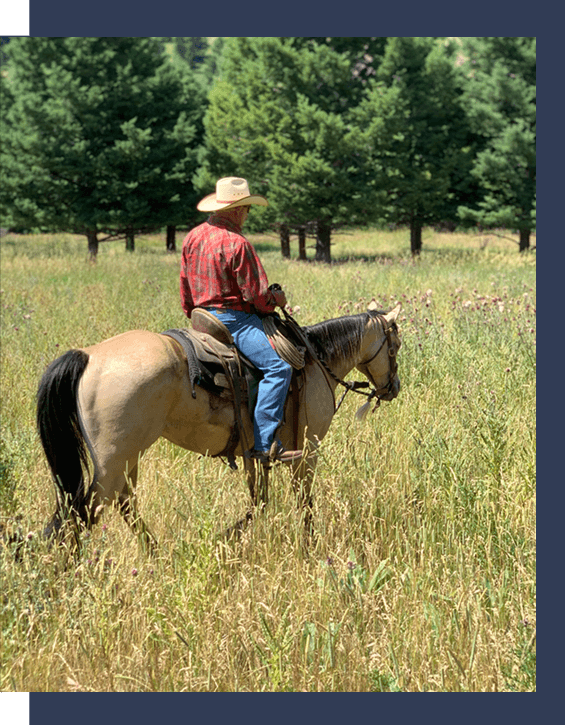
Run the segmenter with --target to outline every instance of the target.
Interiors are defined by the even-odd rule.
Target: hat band
[[[242,199],[247,198],[247,195],[244,194],[237,196],[234,198],[227,200],[216,199],[216,203],[225,204],[230,204]]]

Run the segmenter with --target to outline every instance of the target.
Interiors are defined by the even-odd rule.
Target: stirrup
[[[264,465],[275,463],[282,463],[289,464],[301,460],[304,456],[304,452],[301,450],[286,450],[282,445],[275,441],[271,446],[270,451],[257,451],[255,448],[245,453],[246,457],[256,460]]]

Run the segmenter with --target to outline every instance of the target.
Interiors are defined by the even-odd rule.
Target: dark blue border
[[[537,616],[540,626],[540,638],[537,642],[537,679],[544,704],[543,710],[548,712],[555,693],[559,692],[561,636],[553,638],[551,623],[559,618],[562,608],[557,594],[561,589],[561,582],[555,582],[553,571],[562,568],[564,487],[562,483],[565,479],[562,460],[563,447],[563,416],[564,394],[562,385],[556,385],[556,364],[562,354],[561,322],[563,306],[561,295],[564,285],[565,246],[559,241],[563,236],[563,189],[562,176],[563,150],[562,129],[559,119],[563,114],[564,100],[554,92],[562,63],[555,33],[546,23],[537,40],[537,99],[539,130],[537,137],[537,159],[538,197],[540,201],[537,235],[542,245],[538,267],[537,304],[541,314],[537,321],[537,492],[538,532],[537,577],[541,594],[542,614]]]
[[[31,694],[30,701],[30,725],[100,725],[123,725],[128,722],[140,725],[195,723],[223,723],[253,725],[257,724],[282,725],[305,723],[338,723],[347,725],[353,722],[377,723],[391,721],[398,723],[427,722],[442,723],[455,720],[459,725],[482,723],[508,722],[527,723],[540,712],[535,694],[523,694],[520,699],[505,697],[504,702],[495,694],[442,694],[385,696],[381,694],[251,693],[223,693],[211,695],[191,693],[181,694],[142,693],[137,695],[121,694],[60,693],[44,694]]]
[[[287,0],[283,2],[219,0],[204,2],[172,0],[99,0],[95,3],[80,3],[75,0],[30,0],[30,36],[157,36],[178,35],[182,32],[210,37],[247,35],[284,36],[304,35],[313,36],[354,36],[367,34],[384,35],[526,35],[531,32],[531,22],[515,5],[511,11],[507,3],[483,0],[476,0],[471,7],[445,0],[433,0],[424,4],[418,0],[406,0],[400,3],[381,3],[374,0],[360,0],[354,3],[340,3],[316,0]],[[535,13],[539,18],[540,3],[536,3]]]

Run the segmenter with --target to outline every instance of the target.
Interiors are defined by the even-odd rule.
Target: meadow
[[[276,236],[251,235],[271,281],[283,284],[297,321],[304,325],[364,310],[372,298],[385,310],[401,302],[400,395],[358,424],[353,417],[363,401],[349,394],[324,440],[314,483],[315,541],[306,555],[287,471],[275,469],[270,506],[237,543],[218,540],[215,533],[240,518],[250,503],[242,474],[160,440],[144,455],[138,488],[140,511],[159,540],[158,553],[149,558],[116,512],[105,513],[103,524],[84,536],[77,558],[46,544],[39,534],[55,506],[54,490],[35,429],[35,394],[46,365],[69,348],[85,346],[130,329],[164,330],[187,325],[177,295],[180,253],[166,254],[163,236],[139,237],[135,253],[126,253],[123,242],[103,243],[96,265],[87,262],[85,238],[68,235],[4,236],[1,241],[1,400],[0,502],[2,531],[23,530],[25,542],[18,562],[9,546],[0,551],[2,590],[0,609],[0,691],[532,691],[536,689],[535,392],[536,329],[535,252],[519,254],[515,243],[494,236],[424,232],[422,257],[410,258],[406,231],[345,230],[334,237],[332,266],[299,262],[294,239],[292,260],[282,260]]]

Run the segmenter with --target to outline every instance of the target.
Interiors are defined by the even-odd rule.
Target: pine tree
[[[96,257],[101,232],[109,238],[125,237],[132,241],[134,233],[178,223],[187,208],[193,208],[197,196],[191,180],[197,164],[197,148],[201,135],[202,95],[197,87],[160,56],[153,40],[142,38],[79,38],[16,38],[10,42],[10,70],[7,78],[2,78],[2,91],[11,102],[2,119],[2,155],[3,181],[0,200],[12,225],[86,234],[91,257]]]
[[[463,52],[468,58],[463,68],[465,75],[465,99],[471,124],[483,141],[471,172],[483,189],[483,198],[474,205],[462,204],[459,211],[461,217],[487,228],[503,227],[519,233],[519,250],[524,251],[530,247],[530,235],[536,224],[536,39],[531,37],[509,37],[499,38],[464,38]]]
[[[330,244],[332,228],[339,224],[355,222],[357,190],[349,173],[354,150],[349,143],[351,137],[348,122],[356,85],[352,80],[351,59],[324,43],[308,43],[290,38],[233,38],[226,41],[223,58],[221,78],[212,89],[206,120],[207,160],[200,176],[201,191],[210,189],[218,176],[234,175],[247,176],[255,192],[266,194],[271,204],[261,216],[261,222],[277,224],[284,239],[289,229],[303,229],[308,223],[316,228],[316,261],[331,261]]]
[[[188,64],[191,69],[195,70],[205,62],[206,57],[209,45],[207,37],[156,37],[160,52],[164,54],[167,53],[173,58],[177,56],[184,62]]]
[[[209,89],[221,72],[221,68],[225,38],[221,37],[212,38],[208,38],[208,47],[205,55],[203,64],[198,69],[200,74],[204,80],[205,84]]]
[[[367,181],[374,189],[377,212],[381,219],[397,224],[409,224],[411,251],[416,256],[422,249],[422,226],[457,219],[457,206],[475,192],[469,182],[469,174],[473,157],[473,141],[461,99],[462,94],[454,65],[444,45],[435,38],[389,38],[384,56],[373,81],[369,82],[365,98],[356,111],[357,126],[361,129],[358,147],[362,150]]]
[[[321,45],[327,46],[347,59],[349,64],[352,95],[355,104],[360,101],[363,89],[368,81],[375,76],[384,55],[388,37],[360,37],[308,37],[296,38],[294,42],[297,47],[307,47],[311,49],[316,46]]]

